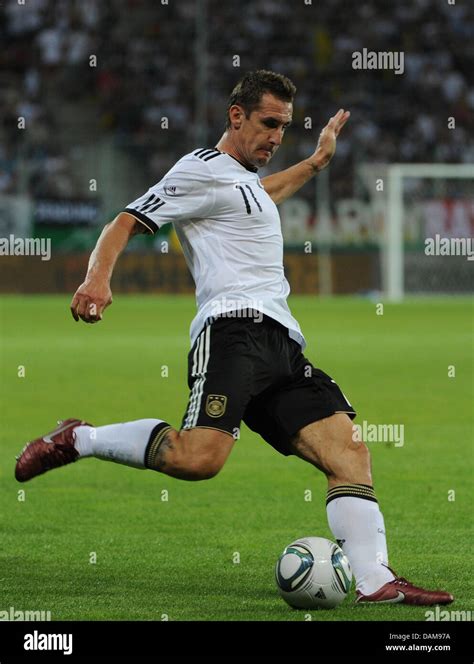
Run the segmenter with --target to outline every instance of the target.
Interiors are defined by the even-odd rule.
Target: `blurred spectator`
[[[249,69],[272,68],[288,75],[298,87],[293,124],[285,139],[286,147],[274,161],[279,169],[312,153],[322,126],[340,106],[351,109],[352,117],[339,143],[338,158],[330,165],[336,193],[350,193],[352,168],[358,160],[387,161],[469,161],[474,153],[474,88],[472,84],[474,29],[474,7],[465,3],[452,5],[434,0],[413,0],[409,3],[383,3],[383,11],[379,0],[330,0],[308,4],[274,0],[245,0],[239,3],[207,0],[208,85],[203,92],[207,103],[208,145],[216,143],[223,129],[226,98],[239,77]],[[134,160],[145,178],[158,179],[177,158],[194,147],[196,95],[196,19],[199,6],[195,0],[182,0],[163,5],[157,0],[28,0],[27,5],[9,2],[0,10],[2,47],[0,85],[0,191],[14,191],[20,183],[18,154],[28,157],[29,192],[53,195],[88,195],[76,174],[71,148],[79,135],[92,143],[113,138],[116,148]],[[405,73],[399,76],[390,71],[355,71],[352,67],[352,53],[361,49],[405,52]],[[448,129],[447,117],[456,117],[457,131]],[[26,131],[18,130],[18,117],[25,117]],[[90,55],[97,55],[97,67],[90,66]],[[312,129],[305,128],[306,118],[311,118]],[[240,57],[240,66],[235,66],[235,55]]]
[[[11,146],[4,145],[0,145],[0,193],[12,193],[15,191],[16,183],[16,176],[17,168],[15,152]]]

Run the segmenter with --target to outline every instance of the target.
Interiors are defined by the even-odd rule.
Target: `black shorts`
[[[313,422],[340,412],[347,413],[351,418],[355,417],[355,410],[331,377],[315,367],[302,354],[300,345],[288,336],[288,330],[275,320],[257,313],[240,318],[220,317],[210,319],[197,338],[188,356],[188,383],[191,391],[187,409],[182,422],[182,429],[205,427],[221,430],[238,438],[241,420],[283,455],[293,454],[290,442],[301,428]]]

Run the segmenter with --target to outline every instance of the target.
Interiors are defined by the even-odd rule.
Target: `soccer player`
[[[196,149],[181,158],[161,180],[129,205],[105,227],[90,258],[87,275],[72,299],[71,312],[77,322],[98,323],[112,300],[110,281],[115,263],[131,236],[137,233],[154,233],[166,223],[173,222],[196,286],[198,311],[191,325],[191,349],[188,358],[190,396],[180,429],[174,428],[165,420],[154,418],[96,427],[74,418],[63,421],[52,432],[28,444],[17,460],[16,479],[23,482],[54,468],[91,456],[188,480],[202,480],[214,477],[226,462],[237,437],[242,420],[282,455],[297,455],[324,472],[328,479],[327,512],[330,529],[348,557],[355,575],[357,602],[402,602],[421,605],[450,603],[454,598],[448,592],[423,590],[397,575],[389,568],[384,521],[373,488],[369,450],[365,444],[354,440],[352,422],[356,411],[333,379],[304,358],[305,339],[287,304],[289,286],[283,271],[283,242],[277,205],[289,197],[329,163],[336,150],[336,138],[351,115],[341,108],[322,130],[314,154],[284,171],[260,179],[257,171],[271,160],[291,123],[295,87],[287,77],[267,70],[246,73],[229,96],[225,132],[215,147]]]

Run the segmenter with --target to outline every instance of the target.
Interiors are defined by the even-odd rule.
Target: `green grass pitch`
[[[1,387],[0,506],[1,516],[0,581],[2,589],[0,610],[51,610],[52,620],[235,620],[302,621],[308,612],[291,610],[278,596],[274,580],[274,564],[283,547],[299,536],[318,535],[332,538],[325,514],[325,476],[297,458],[283,458],[245,427],[224,469],[214,480],[196,483],[174,480],[163,475],[89,459],[45,475],[21,486],[13,478],[14,458],[26,441],[49,431],[58,418],[83,417],[96,425],[156,416],[179,426],[187,400],[186,369],[188,326],[195,310],[192,297],[117,296],[101,324],[90,326],[71,320],[68,297],[1,297]],[[385,517],[391,563],[399,573],[426,587],[440,587],[455,593],[454,610],[471,610],[471,507],[469,492],[472,475],[472,309],[467,298],[413,299],[401,305],[385,305],[383,315],[377,315],[375,301],[294,297],[289,302],[308,340],[307,357],[335,378],[358,411],[358,422],[405,424],[405,445],[371,443],[375,488]],[[336,611],[311,611],[312,620],[424,620],[426,608],[392,605],[357,607],[352,593]]]

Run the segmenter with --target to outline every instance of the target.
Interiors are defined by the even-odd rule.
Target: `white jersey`
[[[182,157],[161,180],[124,209],[142,223],[153,233],[167,223],[173,223],[196,286],[197,314],[192,322],[190,332],[192,346],[208,318],[221,314],[250,308],[271,317],[286,327],[290,336],[304,347],[305,342],[298,323],[292,316],[287,303],[290,289],[283,270],[283,240],[278,209],[264,189],[256,170],[250,170],[233,157],[217,150],[201,148]]]

